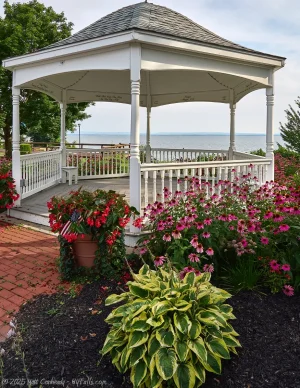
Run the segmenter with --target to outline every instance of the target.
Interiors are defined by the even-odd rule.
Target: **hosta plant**
[[[230,352],[236,353],[236,348],[241,345],[236,338],[238,335],[228,321],[235,318],[230,305],[224,303],[231,295],[224,290],[214,287],[210,282],[210,273],[205,273],[198,275],[194,272],[188,272],[182,280],[177,271],[171,268],[160,267],[156,270],[152,270],[145,264],[137,274],[133,274],[133,281],[127,283],[130,290],[119,295],[113,294],[106,299],[106,305],[111,305],[122,301],[124,303],[112,311],[106,321],[111,327],[101,352],[105,354],[110,353],[113,363],[122,374],[130,370],[131,381],[134,387],[150,388],[167,387],[190,388],[200,386],[205,382],[206,371],[221,374],[221,359],[230,359]]]

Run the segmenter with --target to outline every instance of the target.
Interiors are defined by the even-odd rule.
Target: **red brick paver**
[[[9,323],[14,313],[16,313],[22,304],[23,304],[33,297],[43,293],[50,294],[57,292],[58,286],[62,284],[60,280],[55,264],[55,260],[59,255],[59,247],[56,236],[51,235],[15,225],[8,225],[7,223],[0,221],[0,342],[4,340],[9,329]]]

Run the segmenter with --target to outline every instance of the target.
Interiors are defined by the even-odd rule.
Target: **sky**
[[[300,0],[160,0],[155,0],[155,4],[165,6],[185,15],[197,23],[221,36],[234,42],[250,48],[287,58],[286,64],[284,68],[275,73],[275,133],[279,131],[279,122],[286,122],[284,110],[300,95],[300,44],[300,31],[299,27],[300,13]],[[229,133],[229,106],[225,104],[207,103],[199,102],[197,103],[184,103],[155,108],[152,111],[152,134],[161,132],[168,133],[189,132],[193,133],[210,132],[220,132]],[[52,6],[56,12],[64,12],[68,20],[74,23],[74,33],[94,22],[104,16],[124,6],[139,2],[134,0],[43,0],[45,6]],[[92,117],[81,124],[81,133],[130,132],[130,105],[103,103],[96,103],[95,107],[90,107],[87,111]],[[249,94],[237,104],[236,115],[236,132],[264,134],[266,125],[266,104],[265,91],[261,90]],[[146,131],[146,110],[141,107],[141,133]],[[5,0],[0,0],[2,7]],[[1,17],[4,12],[1,6]],[[27,0],[20,0],[23,4]]]

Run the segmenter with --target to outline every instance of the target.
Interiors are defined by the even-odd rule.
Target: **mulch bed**
[[[74,298],[68,295],[41,296],[23,307],[16,317],[23,341],[20,345],[24,354],[28,376],[32,381],[33,385],[74,387],[87,384],[102,387],[128,388],[132,386],[128,377],[120,375],[112,365],[108,357],[101,358],[99,351],[102,347],[108,328],[104,320],[113,307],[105,307],[103,303],[109,293],[119,292],[115,283],[103,282],[86,285],[79,296]],[[289,298],[283,295],[263,295],[247,292],[234,296],[231,300],[237,320],[232,323],[239,335],[243,347],[239,352],[239,356],[233,356],[231,360],[223,362],[223,372],[221,376],[208,374],[204,388],[300,388],[300,295]],[[13,338],[1,346],[5,348],[4,363],[4,379],[25,379],[21,357],[12,347]]]

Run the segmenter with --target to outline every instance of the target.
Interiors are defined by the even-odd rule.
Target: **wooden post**
[[[61,161],[61,167],[65,167],[66,165],[66,147],[65,143],[66,133],[66,103],[64,100],[61,104],[60,102],[61,116],[61,128],[60,141]],[[61,180],[62,178],[62,169],[61,171]]]
[[[234,94],[232,90],[230,90],[230,143],[228,155],[229,156],[229,160],[233,160],[234,158],[234,152],[236,151],[235,138],[235,115],[236,105],[234,102]]]
[[[135,207],[140,213],[141,209],[141,182],[140,159],[140,116],[139,112],[140,108],[140,80],[141,58],[141,47],[137,44],[133,44],[131,47],[131,129],[130,160],[130,205]],[[139,233],[140,230],[131,224],[130,227],[130,232],[135,233]]]
[[[267,118],[266,129],[266,158],[271,159],[271,165],[268,166],[268,169],[266,179],[268,181],[274,180],[274,95],[273,88],[274,87],[266,89]]]
[[[21,169],[20,148],[20,118],[19,114],[20,108],[20,89],[13,86],[12,91],[13,114],[12,121],[12,177],[14,178],[16,186],[16,190],[20,196],[20,198],[15,202],[14,206],[16,207],[21,206],[21,183],[22,175]]]
[[[151,131],[151,99],[150,80],[150,72],[147,72],[147,126],[146,145],[145,149],[146,153],[146,163],[151,163],[151,143],[150,139]]]

